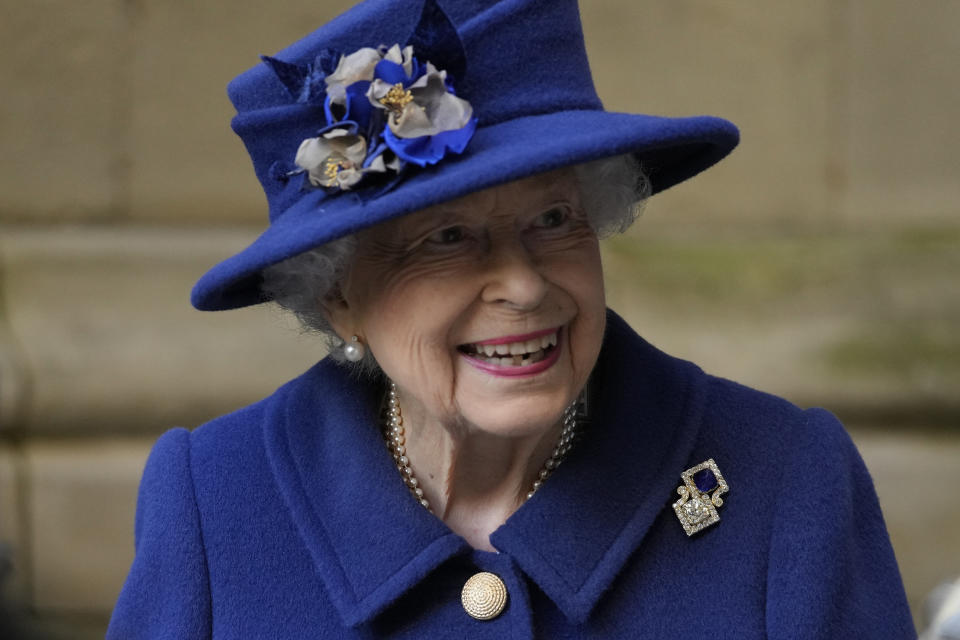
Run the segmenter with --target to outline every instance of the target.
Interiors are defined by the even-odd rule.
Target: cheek
[[[457,286],[455,280],[450,278],[439,278],[432,274],[409,271],[398,275],[382,274],[373,281],[381,284],[360,299],[358,306],[361,323],[371,339],[419,349],[438,349],[448,346],[450,330],[468,301],[463,300],[463,287]]]
[[[602,266],[598,243],[595,238],[585,240],[568,250],[554,254],[545,260],[545,273],[552,274],[551,278],[557,287],[566,292],[577,306],[579,314],[589,316],[605,310],[605,297]]]
[[[373,354],[384,371],[410,398],[432,414],[443,415],[450,412],[454,375],[455,346],[451,341],[451,335],[470,303],[465,292],[467,287],[453,278],[445,278],[420,272],[408,272],[400,274],[382,274],[366,281],[380,283],[375,291],[371,290],[358,300],[360,327]]]
[[[397,309],[400,313],[392,314],[390,305],[385,305],[382,312],[369,319],[364,328],[369,348],[386,375],[401,388],[408,397],[412,396],[420,405],[435,406],[448,396],[452,372],[451,357],[448,352],[443,328],[430,323],[437,317],[432,314],[419,314],[408,308]]]
[[[605,309],[605,295],[602,264],[598,245],[594,244],[593,248],[584,254],[580,269],[580,276],[578,280],[578,290],[584,299],[584,304],[592,305],[595,309],[598,305],[601,309]]]
[[[407,367],[427,366],[426,361],[435,361],[446,347],[448,329],[444,325],[446,310],[437,304],[437,298],[417,287],[392,289],[392,293],[371,301],[370,312],[362,314],[361,329],[379,362],[386,368],[390,364]],[[430,362],[434,367],[436,362]]]
[[[606,318],[606,308],[602,266],[598,247],[593,243],[576,252],[577,259],[555,267],[561,275],[564,282],[563,287],[574,303],[577,311],[576,319],[571,327],[570,344],[573,365],[577,371],[589,373],[593,366],[599,353],[603,338]]]

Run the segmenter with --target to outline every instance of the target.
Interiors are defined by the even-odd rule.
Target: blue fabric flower
[[[373,113],[373,109],[366,96],[370,86],[370,81],[361,80],[343,88],[343,92],[334,97],[328,93],[327,98],[324,103],[324,109],[327,120],[329,126],[335,126],[346,121],[355,123],[361,130],[366,131],[371,127],[371,117]]]

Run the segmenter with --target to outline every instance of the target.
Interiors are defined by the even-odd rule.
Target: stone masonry
[[[270,307],[207,315],[189,308],[188,289],[205,269],[252,240],[266,221],[265,204],[242,147],[228,127],[232,111],[223,88],[233,76],[344,10],[348,0],[290,1],[281,7],[245,0],[186,3],[145,0],[5,2],[0,32],[6,51],[0,62],[0,381],[0,576],[4,606],[38,625],[54,620],[95,637],[101,632],[132,556],[133,513],[140,471],[153,439],[171,425],[195,425],[261,397],[324,355],[315,339],[300,333],[295,322]],[[716,371],[804,403],[834,406],[855,421],[943,429],[957,436],[960,298],[953,280],[960,269],[960,226],[957,222],[960,91],[960,2],[929,0],[922,8],[891,0],[772,0],[763,6],[721,0],[580,0],[598,91],[609,109],[674,115],[717,114],[741,126],[743,144],[729,159],[693,182],[657,197],[638,226],[606,247],[610,302],[657,344]],[[911,521],[910,504],[895,487],[922,487],[923,470],[898,464],[896,440],[864,438],[884,475],[877,478],[888,512],[897,550],[925,560],[922,527]],[[918,562],[927,569],[907,586],[915,606],[935,580],[960,573],[960,566]],[[920,466],[928,453],[949,466],[950,436],[930,450],[912,434],[909,464]],[[928,539],[946,557],[960,557],[955,535]]]

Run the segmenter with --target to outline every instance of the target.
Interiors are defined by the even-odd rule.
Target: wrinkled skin
[[[499,186],[375,226],[359,234],[357,252],[337,298],[324,302],[333,325],[343,338],[357,334],[398,389],[407,427],[410,458],[432,501],[446,515],[450,515],[459,492],[470,494],[499,513],[481,528],[490,529],[520,504],[529,484],[552,449],[563,411],[582,390],[599,354],[605,324],[605,303],[598,241],[581,206],[578,186],[572,170],[561,170]],[[560,355],[554,365],[536,375],[500,378],[472,365],[462,352],[462,345],[528,333],[559,326]]]

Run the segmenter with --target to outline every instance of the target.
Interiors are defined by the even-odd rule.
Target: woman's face
[[[506,184],[375,226],[359,234],[356,255],[344,283],[341,301],[328,303],[332,322],[342,337],[358,335],[399,389],[404,413],[441,421],[445,426],[508,436],[532,435],[553,426],[584,385],[600,351],[605,322],[605,304],[598,241],[580,204],[578,186],[572,170],[561,170]]]

